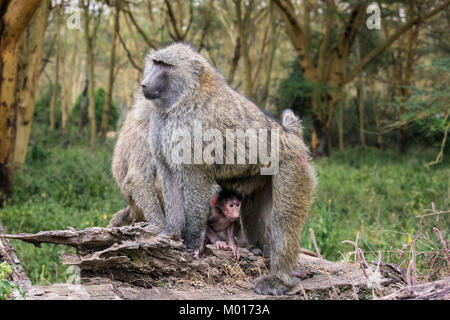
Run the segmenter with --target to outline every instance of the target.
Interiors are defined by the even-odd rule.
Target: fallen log
[[[387,295],[404,286],[404,271],[390,265],[368,266],[363,271],[358,265],[328,261],[300,253],[295,271],[301,275],[297,285],[283,297],[266,297],[255,294],[252,289],[254,278],[269,272],[269,261],[259,254],[257,250],[242,248],[240,260],[234,260],[232,252],[219,250],[209,244],[206,257],[201,259],[195,259],[192,251],[187,251],[182,241],[176,241],[160,235],[149,224],[141,223],[130,226],[109,229],[97,227],[80,230],[70,228],[66,230],[44,231],[34,234],[0,234],[0,238],[18,239],[38,246],[42,243],[60,244],[76,248],[76,254],[66,254],[62,256],[63,264],[74,266],[79,272],[81,283],[55,284],[47,286],[37,286],[33,292],[29,291],[27,299],[205,299],[262,299],[266,298],[299,299],[370,299]]]
[[[382,298],[384,300],[450,300],[450,276],[441,280],[404,288],[396,292]]]
[[[15,250],[7,239],[2,239],[0,236],[0,262],[6,261],[10,266],[15,266],[11,274],[7,275],[7,280],[10,280],[18,282],[25,281],[29,281],[29,279],[25,272],[20,260],[18,258]],[[4,229],[0,220],[0,235],[4,233]]]

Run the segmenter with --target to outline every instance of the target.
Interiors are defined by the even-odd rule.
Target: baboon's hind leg
[[[283,294],[295,284],[292,271],[297,259],[300,247],[299,242],[303,225],[307,217],[311,202],[314,185],[314,179],[306,167],[299,167],[300,159],[292,157],[289,161],[285,161],[280,165],[279,172],[273,178],[273,208],[270,232],[270,275],[261,277],[255,280],[255,292],[262,294],[267,294],[278,295]]]

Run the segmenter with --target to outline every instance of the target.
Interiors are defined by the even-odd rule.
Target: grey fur
[[[122,194],[130,206],[117,212],[113,217],[107,227],[117,227],[131,224],[137,221],[147,221],[162,229],[164,225],[163,203],[161,187],[156,178],[156,167],[150,152],[150,148],[148,144],[149,117],[152,106],[151,102],[138,95],[135,108],[128,113],[120,132],[113,154],[112,165],[112,172]]]

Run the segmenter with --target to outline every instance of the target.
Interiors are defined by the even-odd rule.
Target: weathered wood
[[[34,286],[27,290],[27,299],[215,299],[254,299],[275,298],[257,295],[252,291],[254,278],[268,273],[269,267],[268,260],[258,254],[258,250],[241,249],[241,256],[238,261],[234,260],[232,252],[219,250],[212,245],[208,246],[206,258],[195,259],[192,251],[186,250],[182,241],[177,241],[158,235],[153,227],[144,223],[111,229],[95,227],[82,230],[72,229],[40,232],[36,234],[20,234],[14,235],[0,234],[0,238],[20,239],[38,246],[42,243],[62,244],[76,248],[76,254],[63,254],[63,263],[74,266],[80,272],[81,284],[53,284],[49,286]],[[338,263],[324,260],[300,253],[296,270],[301,277],[296,285],[287,295],[276,298],[291,299],[367,299],[384,296],[405,285],[404,272],[393,265],[381,264],[378,268],[372,265],[361,271],[359,266],[348,263]]]
[[[384,300],[446,300],[450,300],[450,276],[441,280],[423,284],[404,288],[396,292],[382,298]]]
[[[10,265],[15,267],[12,272],[8,277],[9,280],[18,281],[29,281],[29,280],[26,274],[19,258],[18,258],[15,250],[7,239],[0,239],[0,262],[4,261]],[[4,229],[0,220],[0,234],[4,234]]]

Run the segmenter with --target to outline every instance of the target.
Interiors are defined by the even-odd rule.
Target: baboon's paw
[[[181,240],[181,234],[177,232],[165,229],[164,229],[157,235],[169,238],[175,240]]]
[[[282,295],[286,293],[290,288],[290,287],[286,285],[279,279],[273,276],[262,276],[258,278],[257,278],[254,283],[254,291],[259,294],[266,295]]]

